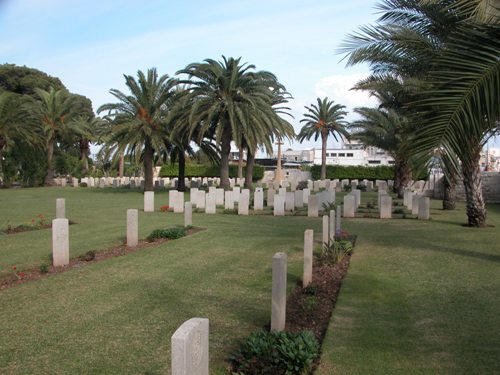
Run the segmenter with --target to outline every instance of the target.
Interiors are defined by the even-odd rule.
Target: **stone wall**
[[[486,203],[500,203],[500,172],[482,172],[481,175],[482,181],[482,185],[483,197]],[[439,175],[436,179],[437,182],[434,187],[434,192],[433,196],[437,199],[442,199],[443,195],[443,176]],[[457,200],[461,201],[465,201],[465,190],[462,182],[459,182],[457,189]]]

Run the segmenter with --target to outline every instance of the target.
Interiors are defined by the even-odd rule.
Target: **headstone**
[[[176,192],[174,201],[174,205],[173,207],[174,213],[183,213],[184,209],[184,192]]]
[[[217,187],[215,192],[216,200],[216,205],[224,205],[224,189],[218,188]]]
[[[285,197],[281,195],[275,195],[274,200],[274,216],[284,216],[285,214]]]
[[[184,226],[191,226],[192,224],[192,203],[190,202],[185,202],[184,205]]]
[[[314,233],[312,229],[309,229],[304,232],[304,259],[303,282],[303,288],[307,287],[312,281],[313,263],[313,241]]]
[[[196,205],[197,209],[200,209],[205,210],[206,202],[206,192],[203,190],[199,190],[197,196]]]
[[[262,190],[257,190],[259,191],[255,191],[254,196],[254,210],[256,211],[260,211],[264,209],[264,203],[263,201],[264,195]]]
[[[287,255],[282,252],[278,252],[273,256],[272,267],[272,303],[271,326],[271,331],[283,331],[285,327],[286,315],[286,304],[287,282]]]
[[[313,184],[313,190],[314,192],[318,192],[320,189],[320,181],[314,181]]]
[[[288,211],[293,211],[295,207],[295,193],[293,192],[286,192],[285,200],[286,198],[285,205],[285,210]]]
[[[206,199],[205,212],[207,214],[216,214],[216,200],[215,191],[212,193],[210,193],[206,195]]]
[[[134,247],[138,245],[138,210],[136,209],[128,209],[127,212],[127,227],[126,231],[127,235],[127,246],[130,247]]]
[[[244,189],[239,195],[238,206],[238,215],[241,215],[248,216],[249,212],[249,197],[250,193],[248,189]]]
[[[229,190],[224,192],[225,196],[225,203],[224,201],[225,209],[228,210],[233,210],[234,208],[234,204],[233,191],[229,191]]]
[[[428,197],[420,197],[418,205],[419,205],[418,214],[418,219],[421,220],[429,220],[430,216],[430,198]]]
[[[355,216],[355,199],[354,195],[346,195],[345,197],[344,195],[343,213],[343,217],[346,218],[354,218]]]
[[[408,202],[410,197],[411,191],[407,189],[404,189],[403,194],[403,205],[408,208]]]
[[[273,207],[274,205],[275,192],[274,188],[269,188],[267,192],[267,206],[269,207]]]
[[[287,190],[285,187],[281,187],[280,189],[279,187],[278,193],[279,195],[286,196]]]
[[[391,196],[386,194],[387,195],[382,195],[380,198],[380,218],[383,219],[388,219],[392,218],[392,198]]]
[[[371,181],[367,181],[366,184],[366,188],[367,192],[369,192],[373,190],[373,182]]]
[[[329,219],[329,237],[330,241],[334,240],[335,236],[335,223],[336,215],[335,210],[330,210]]]
[[[414,193],[410,190],[409,189],[407,196],[407,202],[406,206],[408,210],[412,210],[412,206]]]
[[[295,204],[295,208],[302,208],[304,204],[303,191],[301,190],[297,190],[294,192]]]
[[[200,190],[196,187],[191,187],[190,190],[190,201],[192,204],[192,205],[196,206],[198,195],[198,191]]]
[[[318,196],[316,195],[309,195],[308,202],[308,217],[318,217]]]
[[[233,189],[233,193],[234,201],[238,201],[239,200],[239,196],[241,192],[241,190],[239,186],[235,186]]]
[[[381,206],[381,197],[385,195],[387,195],[387,194],[386,190],[381,189],[379,190],[378,191],[378,204],[377,202],[379,209]]]
[[[355,205],[356,209],[360,206],[361,200],[361,190],[357,189],[354,189],[352,192],[355,198]]]
[[[303,190],[303,204],[306,204],[307,206],[309,199],[310,193],[310,189],[306,188],[304,189]]]
[[[64,218],[66,217],[65,212],[65,198],[57,198],[56,201],[56,218]]]
[[[178,191],[176,190],[169,190],[168,194],[169,200],[168,198],[169,207],[173,209],[176,205],[177,204],[177,200],[178,196],[177,195]]]
[[[144,212],[154,212],[154,192],[152,191],[145,191],[144,194]]]
[[[172,375],[209,375],[209,320],[204,318],[192,318],[181,325],[171,337],[171,371]]]
[[[322,246],[327,245],[329,245],[329,218],[327,215],[323,215],[322,220]]]
[[[416,194],[413,194],[412,199],[412,214],[418,216],[419,204],[420,195]]]
[[[335,230],[336,236],[340,236],[341,230],[341,211],[340,207],[337,207],[336,214],[336,218],[335,225],[336,223],[336,228]]]
[[[64,218],[57,218],[52,221],[52,252],[53,264],[55,267],[64,266],[69,264],[69,220]]]

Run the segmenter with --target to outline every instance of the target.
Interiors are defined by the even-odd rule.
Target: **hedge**
[[[394,179],[395,171],[393,166],[349,166],[327,165],[326,168],[326,179],[356,179],[360,180],[364,179],[371,180],[387,180]],[[321,170],[321,165],[313,165],[311,169],[312,178],[316,180],[320,180]],[[417,179],[427,179],[427,174],[424,172],[419,174]]]
[[[216,165],[190,164],[187,164],[185,170],[185,177],[220,177],[220,167]],[[178,164],[176,163],[174,164],[169,164],[163,165],[159,173],[159,177],[178,177]],[[254,181],[263,179],[264,174],[264,167],[259,165],[255,165],[253,169],[253,179]],[[238,165],[229,165],[229,177],[233,178],[237,177],[238,173]],[[245,176],[246,169],[244,166],[243,171],[243,176]]]

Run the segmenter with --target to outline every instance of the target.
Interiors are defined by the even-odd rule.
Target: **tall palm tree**
[[[344,105],[336,104],[327,97],[322,99],[317,97],[317,103],[305,108],[309,111],[302,116],[306,117],[300,121],[306,123],[301,129],[297,139],[301,142],[306,139],[308,140],[314,137],[315,142],[321,135],[322,147],[321,179],[326,179],[326,153],[328,136],[332,135],[336,141],[349,138],[349,134],[346,128],[347,123],[343,120],[346,113]]]
[[[195,128],[200,130],[199,137],[203,137],[207,134],[213,134],[216,143],[219,147],[221,155],[220,169],[221,187],[229,189],[229,158],[231,142],[241,140],[245,131],[251,128],[261,134],[269,134],[269,129],[276,120],[277,114],[272,107],[273,93],[268,83],[272,74],[264,71],[255,71],[255,66],[240,63],[241,59],[227,58],[223,56],[223,61],[207,59],[202,63],[194,63],[181,70],[176,74],[186,74],[188,79],[179,81],[187,85],[191,96],[196,99],[190,109],[189,125],[191,135]],[[255,148],[257,144],[252,144],[251,147]]]
[[[146,74],[139,70],[137,74],[138,80],[129,75],[124,75],[126,84],[131,93],[128,95],[114,88],[109,91],[120,102],[104,104],[98,109],[98,113],[108,111],[107,117],[112,120],[111,134],[108,141],[112,144],[117,144],[122,151],[126,150],[143,161],[145,178],[145,191],[154,191],[153,177],[154,155],[163,148],[167,130],[165,125],[166,113],[166,104],[171,95],[171,90],[174,83],[167,75],[158,76],[156,68],[148,69]]]
[[[36,88],[35,90],[36,98],[25,103],[24,109],[29,116],[29,122],[34,126],[41,126],[43,132],[46,140],[47,162],[47,173],[44,180],[45,186],[50,186],[54,184],[54,169],[53,162],[54,148],[57,142],[63,138],[68,139],[76,134],[80,134],[83,131],[73,122],[74,112],[73,99],[68,92],[62,89],[58,90],[51,88],[48,91]]]

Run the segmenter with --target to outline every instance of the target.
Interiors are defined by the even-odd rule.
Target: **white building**
[[[326,164],[329,165],[356,166],[367,166],[390,165],[394,165],[394,159],[385,151],[371,146],[365,147],[362,143],[356,142],[351,142],[349,143],[344,143],[341,148],[331,149],[326,149]],[[314,149],[314,164],[321,165],[322,157],[322,149]]]

